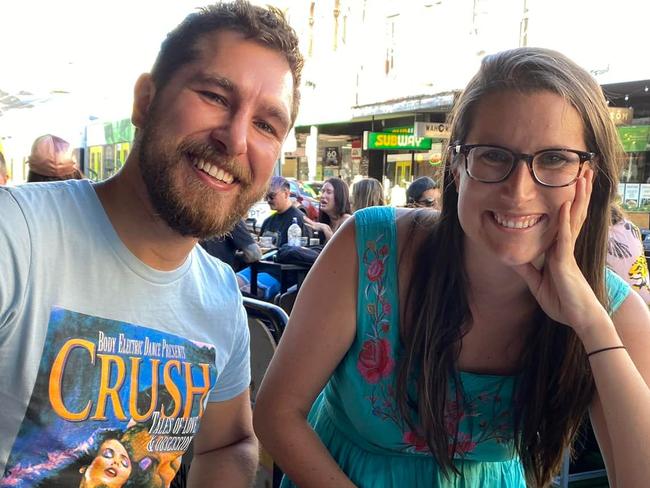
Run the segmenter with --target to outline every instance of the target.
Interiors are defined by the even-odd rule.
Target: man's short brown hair
[[[168,34],[162,45],[151,72],[156,89],[160,91],[181,67],[197,59],[199,52],[197,46],[200,39],[206,34],[224,30],[239,32],[247,39],[253,40],[283,54],[291,70],[294,84],[291,119],[294,123],[298,113],[300,97],[299,88],[304,61],[298,47],[299,42],[294,29],[289,25],[281,11],[271,5],[266,8],[251,5],[247,0],[237,0],[233,2],[221,2],[202,8],[186,17],[184,21]]]

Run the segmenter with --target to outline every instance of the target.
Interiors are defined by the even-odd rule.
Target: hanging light
[[[624,98],[625,101],[628,101],[629,100],[629,96],[627,93]]]

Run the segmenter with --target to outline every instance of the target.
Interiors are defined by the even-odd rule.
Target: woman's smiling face
[[[509,266],[532,262],[541,256],[554,241],[558,227],[559,212],[563,203],[574,200],[575,185],[553,188],[545,187],[535,182],[526,163],[520,160],[506,180],[498,183],[484,183],[471,179],[466,172],[464,158],[457,159],[460,163],[453,170],[458,194],[458,216],[465,235],[466,252],[498,260]],[[508,148],[517,153],[532,154],[543,149],[560,148],[587,151],[584,138],[584,127],[578,112],[559,95],[546,91],[527,93],[504,91],[486,95],[475,107],[471,127],[464,144],[496,145]]]

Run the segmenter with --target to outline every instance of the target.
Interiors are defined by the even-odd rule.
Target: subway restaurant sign
[[[364,131],[363,146],[364,150],[372,149],[376,150],[431,150],[432,142],[431,138],[421,137],[417,137],[412,134],[401,134]]]

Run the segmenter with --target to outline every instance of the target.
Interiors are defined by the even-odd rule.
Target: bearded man
[[[120,461],[131,465],[130,486],[137,486],[135,475],[152,472],[167,487],[178,464],[158,462],[169,452],[175,460],[194,438],[194,456],[188,486],[250,486],[257,464],[257,445],[252,429],[249,393],[249,339],[245,312],[233,272],[195,245],[200,240],[226,233],[264,193],[283,142],[296,117],[302,59],[295,34],[279,11],[239,1],[210,6],[188,16],[164,41],[151,73],[143,75],[136,82],[132,118],[136,131],[133,148],[121,172],[98,185],[82,180],[0,189],[0,253],[0,395],[3,411],[0,421],[0,474],[8,485],[30,486],[38,484],[53,462],[64,463],[77,457],[91,436],[104,429],[123,431],[139,423],[148,456]],[[116,457],[106,448],[102,483],[109,482],[118,470]],[[80,481],[71,479],[64,486],[78,486]]]

